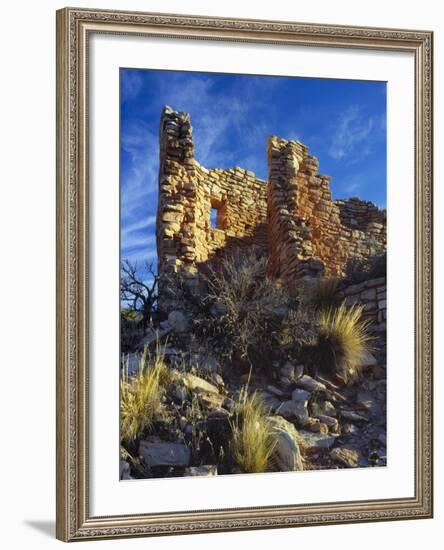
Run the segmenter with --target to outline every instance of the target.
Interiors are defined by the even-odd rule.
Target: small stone
[[[308,411],[307,406],[308,402],[303,400],[297,401],[289,400],[284,402],[276,409],[276,413],[288,420],[296,420],[302,422],[308,418]]]
[[[183,382],[188,389],[192,391],[204,391],[212,393],[219,393],[218,388],[212,384],[201,378],[190,373],[186,373],[182,378]]]
[[[294,401],[308,401],[311,395],[311,393],[307,391],[298,388],[293,391],[291,395],[291,399]]]
[[[322,383],[307,375],[303,375],[296,381],[296,385],[301,388],[307,391],[312,392],[316,390],[326,390],[326,386]]]
[[[342,447],[338,447],[330,450],[330,457],[335,461],[346,467],[357,467],[360,459],[360,454],[358,450],[352,448]]]
[[[142,440],[139,445],[139,454],[142,458],[148,467],[159,466],[188,466],[190,461],[191,455],[189,447],[183,444],[164,442],[150,442]]]
[[[337,419],[333,417],[325,415],[320,415],[315,418],[318,418],[320,422],[326,425],[332,433],[338,433],[339,429],[339,424]]]
[[[312,415],[315,416],[325,415],[328,416],[336,416],[337,414],[336,408],[334,406],[331,401],[327,401],[313,402],[311,405]]]
[[[337,436],[335,435],[314,434],[304,430],[300,430],[299,433],[301,444],[306,450],[314,452],[321,449],[327,449],[331,448],[334,444]]]

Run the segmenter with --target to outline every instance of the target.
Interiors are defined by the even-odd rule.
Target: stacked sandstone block
[[[205,262],[218,253],[244,246],[258,245],[266,255],[267,243],[265,229],[267,210],[267,187],[266,182],[255,177],[254,173],[238,167],[227,170],[208,170],[195,161],[191,127],[188,114],[174,111],[170,107],[165,107],[161,117],[160,136],[160,158],[159,195],[157,221],[157,243],[159,268],[175,271],[180,267],[190,272],[195,271],[198,264]],[[218,210],[217,227],[211,227],[210,214],[212,207]]]
[[[385,225],[378,223],[383,217],[374,217],[370,207],[357,198],[350,207],[348,201],[336,202],[331,199],[330,177],[318,174],[318,159],[309,155],[307,147],[296,141],[290,141],[275,137],[270,137],[268,145],[269,177],[268,210],[268,224],[269,242],[277,243],[270,251],[270,273],[289,281],[321,274],[339,276],[343,275],[348,257],[365,258],[374,254],[385,246]],[[369,212],[368,223],[364,224],[363,217],[358,216],[359,222],[353,227],[342,222],[341,211],[345,210],[345,204],[357,214],[363,203],[363,214]]]
[[[359,304],[364,306],[363,317],[372,321],[370,327],[372,331],[382,333],[386,332],[387,312],[386,277],[371,279],[360,283],[346,286],[341,290],[340,297],[344,299],[347,306]]]

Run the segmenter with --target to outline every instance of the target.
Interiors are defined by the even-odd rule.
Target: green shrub
[[[371,343],[372,339],[368,331],[369,320],[362,320],[363,306],[355,305],[349,308],[342,304],[337,308],[333,308],[320,313],[318,327],[318,340],[316,357],[319,369],[331,374],[335,373],[341,376],[347,384],[354,381],[360,376],[359,364],[364,355],[372,349]]]
[[[231,450],[233,458],[244,473],[257,473],[269,471],[273,465],[272,456],[277,442],[273,434],[273,432],[266,419],[266,411],[262,402],[256,393],[248,395],[246,386],[244,387],[236,404],[234,418],[231,422],[232,431]]]

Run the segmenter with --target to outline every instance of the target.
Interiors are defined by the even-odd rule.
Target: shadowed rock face
[[[318,159],[309,154],[306,146],[297,141],[290,141],[273,136],[269,138],[267,148],[269,171],[268,182],[257,178],[254,173],[238,167],[226,170],[205,168],[196,161],[189,114],[175,111],[165,106],[160,119],[160,151],[159,196],[157,218],[158,273],[183,270],[189,273],[196,272],[199,266],[215,257],[219,257],[254,246],[258,253],[267,257],[270,274],[288,282],[302,278],[324,275],[343,275],[346,262],[350,257],[364,259],[386,250],[386,213],[371,203],[355,198],[337,201],[331,200],[330,177],[318,174]]]

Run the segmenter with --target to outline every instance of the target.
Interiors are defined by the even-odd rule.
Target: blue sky
[[[331,188],[335,199],[354,196],[373,201],[381,207],[386,207],[386,84],[382,82],[283,77],[216,74],[133,69],[120,69],[120,117],[121,257],[141,265],[147,259],[156,257],[155,226],[159,146],[158,139],[160,113],[165,104],[191,114],[196,159],[207,168],[240,166],[254,172],[260,178],[267,179],[266,141],[269,135],[299,140],[308,146],[311,154],[319,158],[319,172],[332,176]]]

